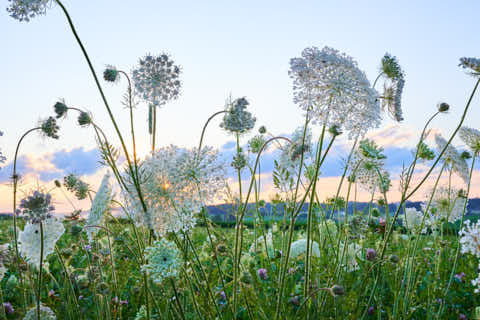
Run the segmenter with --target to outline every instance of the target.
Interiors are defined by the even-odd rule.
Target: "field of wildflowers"
[[[427,144],[433,118],[445,116],[451,107],[445,102],[438,103],[415,144],[413,161],[405,165],[400,177],[401,199],[392,212],[387,195],[391,185],[391,174],[386,170],[384,150],[365,136],[367,131],[379,127],[385,114],[403,122],[401,103],[405,77],[397,58],[387,53],[381,60],[379,75],[372,84],[353,58],[330,47],[304,49],[299,56],[291,59],[289,75],[293,82],[294,101],[304,113],[304,124],[289,137],[273,135],[264,125],[255,130],[256,118],[249,110],[247,97],[230,98],[223,109],[207,117],[196,148],[156,147],[158,111],[180,95],[182,70],[169,54],[145,54],[131,73],[114,66],[106,66],[102,76],[95,70],[66,7],[60,0],[9,0],[7,10],[12,18],[24,23],[53,9],[62,11],[81,50],[117,136],[108,138],[92,113],[61,100],[54,104],[51,116],[39,122],[19,138],[13,158],[12,187],[13,196],[12,217],[0,220],[0,319],[7,319],[340,319],[480,319],[479,296],[480,223],[465,219],[474,165],[480,152],[480,130],[462,126],[480,82],[480,58],[461,58],[459,65],[472,76],[472,89],[455,130],[446,138],[436,132],[433,147]],[[60,139],[60,122],[68,116],[76,118],[83,130],[93,130],[106,172],[98,189],[94,190],[78,176],[70,174],[53,186],[40,186],[23,198],[18,195],[22,175],[16,165],[24,139],[36,132],[48,139]],[[351,149],[342,168],[343,174],[336,192],[325,201],[317,196],[323,163],[340,134],[351,140]],[[272,176],[277,195],[272,204],[280,212],[274,221],[264,221],[265,201],[259,199],[261,179],[259,160],[269,147],[281,150]],[[231,163],[224,163],[216,149],[204,145],[203,139],[212,119],[221,118],[221,128],[236,139],[236,153]],[[137,156],[134,120],[136,104],[146,104],[149,111],[148,128],[151,138],[151,153],[143,159]],[[118,123],[102,88],[104,84],[127,83],[124,104],[130,117],[130,123]],[[76,209],[64,219],[55,214],[53,190],[78,199],[90,199],[91,207],[85,220]],[[206,206],[226,197],[235,219],[232,228],[224,228],[212,221]],[[419,210],[406,204],[432,175],[436,181]],[[356,209],[354,192],[358,187],[370,192],[372,199],[366,209]],[[470,150],[459,151],[450,143],[457,134]],[[237,182],[226,181],[227,166],[233,167],[237,175]],[[244,173],[251,177],[246,189],[241,182]],[[463,185],[452,184],[452,176],[460,176]],[[311,132],[314,125],[322,130],[318,137]],[[301,214],[307,215],[303,224],[297,221]],[[347,185],[347,194],[341,194],[342,185]],[[248,151],[241,148],[248,141]],[[0,154],[0,163],[7,158]]]

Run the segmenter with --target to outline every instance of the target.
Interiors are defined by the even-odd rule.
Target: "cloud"
[[[79,175],[90,175],[95,173],[102,166],[98,163],[101,159],[98,149],[84,150],[82,146],[79,148],[73,149],[70,151],[63,150],[53,153],[50,158],[51,163],[53,163],[57,169],[61,170],[65,173],[75,173]]]
[[[51,153],[35,156],[28,154],[20,156],[17,160],[17,173],[25,177],[33,177],[45,182],[56,179],[60,179],[67,174],[72,173],[89,176],[95,174],[102,166],[99,164],[100,156],[98,149],[84,150],[82,147],[70,150],[62,150]],[[0,169],[0,183],[4,183],[9,181],[13,173],[13,161]]]

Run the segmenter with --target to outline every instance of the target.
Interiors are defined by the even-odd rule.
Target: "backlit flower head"
[[[40,223],[33,223],[29,221],[25,226],[23,231],[20,232],[18,237],[19,249],[20,254],[31,264],[35,266],[38,266],[40,262],[40,252],[41,240]],[[55,217],[51,217],[42,221],[43,233],[43,242],[44,246],[43,259],[45,260],[47,256],[54,252],[55,245],[59,238],[61,237],[65,230],[63,223]]]
[[[306,254],[307,250],[307,239],[300,239],[295,241],[291,244],[290,251],[290,256],[291,258],[295,258],[303,254]],[[317,242],[310,240],[312,241],[311,246],[311,255],[314,257],[320,257],[320,250],[319,246]]]
[[[459,194],[458,190],[452,187],[440,187],[435,190],[430,206],[427,224],[434,226],[444,220],[452,223],[462,218],[464,206],[467,199],[458,196]],[[433,190],[427,193],[426,198],[427,198],[426,202],[422,203],[422,209],[425,213],[428,203]]]
[[[135,94],[150,104],[156,106],[161,106],[172,100],[177,99],[180,93],[181,85],[179,78],[181,71],[180,67],[174,63],[167,54],[164,53],[157,56],[148,54],[139,60],[139,64],[137,68],[132,71],[132,77],[136,91]]]
[[[250,139],[248,143],[249,151],[255,154],[259,152],[263,146],[266,141],[263,135],[256,135]]]
[[[381,119],[377,92],[371,86],[364,72],[359,69],[356,62],[350,57],[334,49],[327,47],[320,50],[314,46],[303,50],[301,58],[291,58],[289,75],[293,80],[294,102],[300,106],[315,123],[325,124],[329,127],[336,125],[348,133],[349,138],[364,135],[368,130],[379,126]]]
[[[387,110],[392,117],[398,122],[404,121],[401,105],[401,100],[405,81],[402,77],[401,79],[394,80],[389,86],[385,85],[384,92],[384,96],[382,100],[382,108]]]
[[[403,217],[403,222],[405,226],[408,230],[409,231],[413,233],[417,233],[419,232],[424,233],[428,230],[427,229],[428,220],[425,221],[422,230],[420,230],[420,228],[422,224],[423,217],[423,213],[415,208],[413,207],[408,207],[410,208],[405,208],[404,219]]]
[[[461,248],[461,252],[465,254],[465,253],[469,253],[476,256],[476,257],[480,258],[480,220],[473,224],[469,219],[464,222],[464,226],[459,232]]]
[[[47,193],[43,193],[39,191],[34,191],[33,194],[21,200],[19,207],[20,207],[20,212],[24,215],[26,219],[32,223],[38,223],[46,219],[51,217],[53,212],[55,209],[52,203],[52,199],[51,194]]]
[[[49,0],[8,0],[10,5],[6,8],[11,17],[22,22],[29,22],[33,18],[39,15],[45,15],[47,10],[50,6],[53,1]]]
[[[154,241],[153,246],[145,248],[145,258],[148,262],[148,264],[142,266],[140,270],[148,272],[151,278],[156,283],[161,283],[165,279],[175,277],[177,276],[181,267],[181,256],[179,251],[174,243],[163,238],[157,241]]]
[[[228,102],[226,106],[226,112],[220,125],[220,127],[226,130],[227,132],[235,134],[242,134],[246,133],[252,129],[255,125],[256,119],[247,109],[249,103],[245,97],[244,97],[233,100],[233,102]]]
[[[340,249],[339,254],[343,256],[343,260],[342,263],[346,271],[349,272],[355,271],[359,269],[358,261],[357,260],[358,256],[362,249],[362,247],[356,243],[354,242],[350,242],[345,248],[345,243],[341,241],[340,245]]]
[[[459,135],[462,140],[471,150],[474,154],[476,154],[480,153],[480,131],[476,129],[463,126],[459,131]]]
[[[42,304],[40,306],[40,320],[56,320],[56,317],[54,312],[48,307]],[[30,309],[25,315],[23,319],[24,320],[37,320],[38,318],[37,307],[35,306]]]
[[[104,176],[101,183],[99,188],[93,200],[92,205],[86,223],[87,226],[103,226],[104,219],[106,213],[110,208],[111,201],[113,197],[112,192],[112,187],[110,181],[110,173],[107,172]],[[89,241],[92,241],[94,236],[99,232],[99,228],[95,227],[86,228]]]
[[[467,58],[468,57],[462,57],[461,59],[460,57],[460,62],[459,66],[460,66],[465,69],[469,69],[471,70],[471,74],[475,76],[479,76],[480,74],[480,59],[471,57]]]
[[[70,174],[64,177],[64,184],[67,189],[71,192],[73,192],[78,200],[82,200],[86,198],[88,196],[89,186],[88,184],[81,180],[75,175],[74,174]]]
[[[215,199],[225,184],[225,169],[223,163],[218,160],[218,152],[208,147],[203,148],[199,154],[197,149],[182,149],[172,145],[158,149],[141,164],[139,171],[139,182],[147,210],[145,214],[134,185],[129,176],[124,175],[128,190],[122,194],[127,204],[127,209],[133,216],[136,223],[153,230],[161,237],[168,232],[186,232],[192,229],[196,223],[196,215],[205,204]]]
[[[469,170],[468,165],[465,159],[461,157],[461,154],[450,144],[447,146],[447,141],[439,134],[435,134],[435,141],[437,145],[437,149],[439,153],[446,147],[446,149],[442,157],[442,160],[451,166],[452,170],[460,176],[464,181],[464,182],[468,182],[469,176]]]
[[[391,184],[390,175],[384,168],[384,162],[386,157],[383,153],[383,148],[378,146],[373,140],[365,139],[359,143],[359,148],[354,152],[352,163],[350,166],[350,176],[354,177],[354,181],[358,183],[362,188],[372,193],[379,191],[383,193],[388,191]]]

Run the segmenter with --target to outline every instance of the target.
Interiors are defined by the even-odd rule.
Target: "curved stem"
[[[199,156],[203,141],[205,132],[208,125],[211,120],[215,117],[220,114],[228,112],[226,110],[222,110],[215,113],[211,116],[208,119],[204,125],[203,129],[202,130],[201,136],[198,149],[197,152],[197,157]]]
[[[41,221],[39,222],[40,228],[40,257],[39,270],[38,279],[37,300],[37,320],[41,320],[40,311],[40,299],[42,283],[42,278],[43,260],[44,242],[44,238],[43,225]]]

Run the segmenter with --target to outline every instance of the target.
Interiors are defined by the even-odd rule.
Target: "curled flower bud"
[[[437,104],[437,108],[439,112],[444,112],[444,113],[448,111],[450,108],[449,104],[444,102],[442,102]]]
[[[118,79],[119,81],[119,73],[117,69],[114,66],[108,65],[104,71],[103,75],[105,80],[105,81],[112,82],[116,82]]]
[[[249,149],[251,152],[256,154],[256,153],[260,152],[260,151],[263,146],[265,142],[265,140],[262,135],[257,135],[255,136],[249,140]]]
[[[265,126],[260,126],[258,130],[260,134],[265,134],[267,130]]]
[[[240,154],[235,155],[231,164],[232,167],[238,170],[240,170],[244,168],[247,164],[247,160],[244,154],[242,153],[238,153]]]
[[[81,126],[87,126],[91,124],[92,122],[92,120],[90,114],[86,112],[81,112],[79,116],[78,117],[78,124]]]
[[[472,157],[472,155],[467,151],[463,151],[460,156],[462,158],[466,160],[471,159]]]
[[[56,118],[58,119],[63,117],[66,116],[68,109],[68,108],[64,102],[65,101],[57,101],[54,106],[54,110],[56,114]]]
[[[395,264],[400,262],[400,258],[396,255],[391,255],[389,258],[389,259],[392,263],[396,263]]]
[[[60,188],[61,186],[61,182],[58,180],[54,180],[54,183],[57,188]]]
[[[384,74],[389,78],[393,80],[395,80],[400,79],[404,77],[404,74],[400,66],[396,57],[391,55],[387,52],[382,59],[381,62],[381,69]]]
[[[249,131],[255,126],[256,118],[248,111],[246,109],[249,103],[245,97],[236,99],[232,102],[227,104],[227,109],[220,127],[231,133],[240,134],[245,133]]]
[[[40,126],[42,134],[46,136],[54,139],[58,139],[59,138],[58,131],[59,131],[59,127],[56,122],[56,118],[50,117],[45,120],[43,120],[40,124]]]

